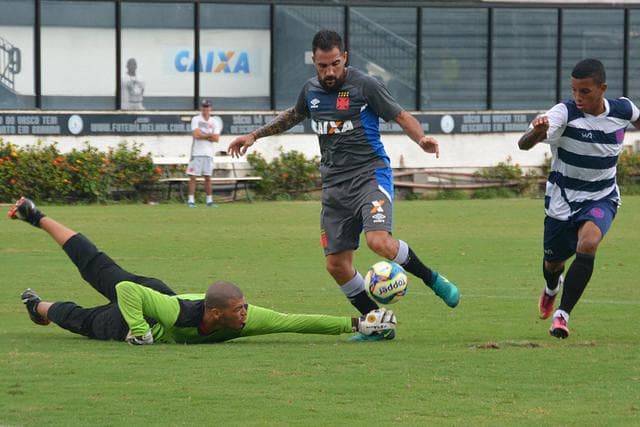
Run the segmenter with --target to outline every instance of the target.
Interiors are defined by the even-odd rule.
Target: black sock
[[[363,290],[359,293],[355,295],[348,298],[352,305],[363,315],[368,313],[373,310],[375,310],[379,308],[375,302],[368,296],[367,292]]]
[[[555,272],[551,272],[547,270],[546,271],[544,260],[543,263],[543,275],[546,282],[546,286],[551,290],[555,290],[557,288],[560,275],[563,273],[564,269]]]
[[[559,309],[564,311],[569,314],[577,303],[586,287],[592,275],[594,263],[594,257],[590,255],[580,253],[576,253],[575,259],[569,268],[565,277],[564,284],[564,289]]]
[[[424,264],[420,260],[410,247],[408,249],[408,257],[406,261],[402,265],[403,268],[410,273],[420,278],[424,281],[427,286],[432,287],[433,283],[433,271],[428,267]]]

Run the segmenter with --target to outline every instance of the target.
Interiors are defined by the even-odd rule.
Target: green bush
[[[517,195],[538,195],[542,190],[544,184],[540,178],[539,171],[532,170],[524,173],[519,164],[511,164],[512,160],[509,156],[505,162],[501,162],[496,166],[487,168],[475,173],[476,177],[490,181],[496,181],[505,185],[505,187],[501,187],[501,191],[484,191],[488,189],[477,190],[473,193],[475,198],[491,198],[493,193],[496,197],[503,197],[508,198]],[[544,170],[546,163],[540,168]]]
[[[38,201],[65,202],[69,201],[100,202],[111,199],[114,190],[130,189],[136,199],[150,189],[150,185],[156,182],[161,170],[154,167],[150,154],[142,155],[139,144],[129,146],[122,142],[117,149],[104,153],[86,143],[82,150],[75,149],[65,155],[59,151],[55,143],[48,145],[38,142],[33,146],[18,147],[0,139],[0,202],[11,202],[22,195],[26,195]]]
[[[629,151],[623,151],[619,157],[617,169],[617,181],[620,186],[625,188],[637,186],[640,182],[640,153],[633,153]]]
[[[281,151],[278,157],[269,162],[258,153],[253,153],[247,156],[247,160],[254,170],[256,175],[261,177],[262,181],[257,181],[255,186],[256,196],[268,200],[280,200],[307,199],[309,191],[316,189],[320,186],[319,179],[319,160],[317,156],[309,160],[301,153],[295,150],[286,152]]]

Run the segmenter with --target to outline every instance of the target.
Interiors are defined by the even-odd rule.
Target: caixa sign
[[[209,50],[211,51],[201,52],[198,65],[199,72],[210,73],[223,73],[234,74],[243,73],[247,74],[251,73],[250,57],[247,51],[219,51]],[[194,72],[195,68],[195,59],[192,51],[188,50],[181,50],[176,54],[174,62],[177,72]]]

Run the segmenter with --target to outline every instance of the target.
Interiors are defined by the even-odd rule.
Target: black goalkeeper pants
[[[76,234],[63,245],[63,249],[78,269],[83,279],[109,300],[109,304],[91,308],[84,308],[72,302],[55,302],[48,311],[48,318],[59,326],[72,332],[95,339],[124,341],[129,329],[117,305],[117,298],[115,286],[122,281],[130,281],[168,295],[175,295],[175,291],[158,279],[136,275],[126,271],[113,261],[109,256],[98,250],[94,244],[81,234]]]

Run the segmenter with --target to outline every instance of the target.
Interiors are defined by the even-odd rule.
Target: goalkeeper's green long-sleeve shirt
[[[241,337],[289,332],[295,333],[335,335],[352,332],[351,318],[323,315],[285,314],[253,305],[248,305],[247,318],[244,328],[238,331],[229,329],[218,330],[204,336],[197,330],[204,313],[204,294],[186,294],[169,296],[132,282],[124,281],[116,285],[117,300],[119,308],[133,335],[141,336],[151,329],[155,342],[165,342],[187,343],[191,344],[219,342]],[[152,319],[157,322],[150,327],[147,319]]]

